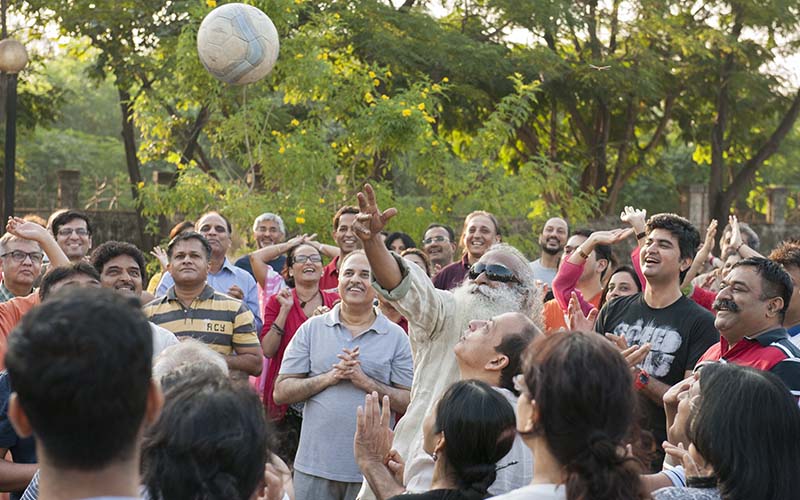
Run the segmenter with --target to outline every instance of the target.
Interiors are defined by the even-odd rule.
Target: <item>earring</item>
[[[438,457],[436,451],[434,451],[431,455],[432,460],[435,462],[437,461]]]

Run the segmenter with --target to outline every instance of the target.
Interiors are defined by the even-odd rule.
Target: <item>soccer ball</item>
[[[279,51],[279,41],[276,28],[268,16],[256,7],[240,3],[230,3],[218,7],[211,11],[203,20],[198,31],[197,44],[199,58],[207,70],[216,78],[224,82],[236,85],[242,85],[254,82],[266,76],[272,69],[277,59]]]

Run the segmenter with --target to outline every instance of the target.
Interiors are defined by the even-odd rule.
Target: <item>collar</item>
[[[471,266],[469,263],[469,257],[468,253],[465,252],[463,256],[462,255],[461,263],[464,268],[468,270]]]
[[[230,272],[235,274],[235,270],[236,268],[229,260],[226,256],[221,267],[219,272],[216,274],[218,274],[224,270],[228,270]]]
[[[787,329],[787,332],[790,337],[796,336],[796,335],[800,334],[800,323],[796,324],[796,325],[792,326]]]
[[[363,332],[366,333],[371,331],[381,335],[389,333],[389,329],[390,321],[380,312],[378,308],[374,307],[373,309],[376,314],[376,318],[372,325]],[[341,322],[340,317],[341,303],[337,303],[332,310],[325,315],[325,324],[329,327],[340,326],[344,328],[346,326]]]
[[[213,288],[206,283],[205,287],[195,300],[207,300],[212,298],[215,292],[214,288]],[[177,301],[178,299],[175,290],[175,285],[174,285],[168,289],[164,297],[168,301]]]
[[[340,256],[337,255],[329,264],[325,266],[325,270],[326,269],[328,274],[334,276],[338,276],[338,265],[340,257]]]
[[[4,279],[3,281],[0,281],[0,296],[3,300],[8,301],[14,298],[15,298],[15,296],[5,285]]]
[[[785,328],[781,327],[777,327],[777,328],[764,332],[756,336],[746,336],[745,339],[752,341],[757,341],[762,347],[766,347],[779,340],[788,338],[788,334]]]

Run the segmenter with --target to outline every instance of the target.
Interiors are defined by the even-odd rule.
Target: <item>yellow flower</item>
[[[340,14],[336,13],[334,13],[333,17],[336,19],[340,19],[341,15],[340,17]]]
[[[281,146],[278,151],[279,154],[284,154],[286,149],[284,148],[286,147]]]
[[[272,130],[271,133],[272,136],[276,136],[276,137],[280,135],[280,132],[276,130]]]
[[[295,4],[302,4],[303,0],[294,0]]]
[[[329,54],[326,52],[324,52],[319,54],[318,53],[317,58],[319,60],[328,60]]]
[[[373,71],[369,71],[369,77],[374,79],[375,77],[376,79],[376,73]]]
[[[305,215],[306,210],[302,208],[298,210],[298,215]]]
[[[299,53],[295,55],[295,59],[301,59],[305,56],[301,53]]]
[[[426,115],[424,118],[426,122],[430,123],[434,123],[435,121],[435,119],[429,115]]]
[[[389,98],[390,97],[384,94],[382,94],[381,97],[382,100],[388,100]]]
[[[318,200],[320,204],[324,204],[325,203],[325,199],[321,197],[322,198],[318,198],[320,199]]]
[[[437,146],[439,145],[439,141],[435,140],[431,142],[432,146]]]
[[[338,146],[336,142],[332,142],[331,145],[331,147],[335,149],[335,148],[339,147]]]
[[[402,115],[405,117],[411,116],[412,112],[410,109],[405,109],[403,110],[402,111]]]
[[[145,183],[142,181],[141,181],[137,183],[137,188],[141,189],[142,188],[144,187]]]
[[[425,105],[424,103],[420,103],[417,107],[420,111],[424,111],[425,109]]]
[[[291,121],[291,125],[296,127],[297,126],[301,123],[296,119],[292,119]]]
[[[295,218],[295,222],[300,225],[305,224],[306,221],[305,218],[299,216]]]
[[[419,215],[423,214],[425,210],[423,207],[418,207],[420,206],[416,207],[415,212]]]
[[[437,92],[441,90],[441,86],[437,84],[433,84],[431,87],[431,90],[435,92]]]
[[[213,8],[217,7],[217,3],[216,0],[206,0],[206,5],[209,7]]]
[[[449,82],[449,78],[448,77],[444,77],[442,80],[442,82],[446,83]]]
[[[393,75],[391,71],[387,70],[385,73],[385,75],[387,78],[391,78]]]
[[[374,97],[373,96],[370,92],[366,92],[364,96],[364,100],[369,103],[370,103],[374,101]]]
[[[306,129],[302,129],[300,132],[301,135],[306,135]]]
[[[400,104],[401,106],[405,106],[406,104],[406,102],[405,101],[401,101]]]
[[[380,81],[376,78],[377,79],[373,79],[373,85],[376,86],[376,87],[380,85]]]

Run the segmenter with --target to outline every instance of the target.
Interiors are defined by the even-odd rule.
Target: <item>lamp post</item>
[[[17,75],[26,65],[28,61],[28,55],[24,45],[15,40],[6,38],[0,41],[0,70],[4,73],[7,80],[6,111],[6,130],[4,176],[4,188],[3,223],[14,214],[15,172],[16,113],[17,95]]]

